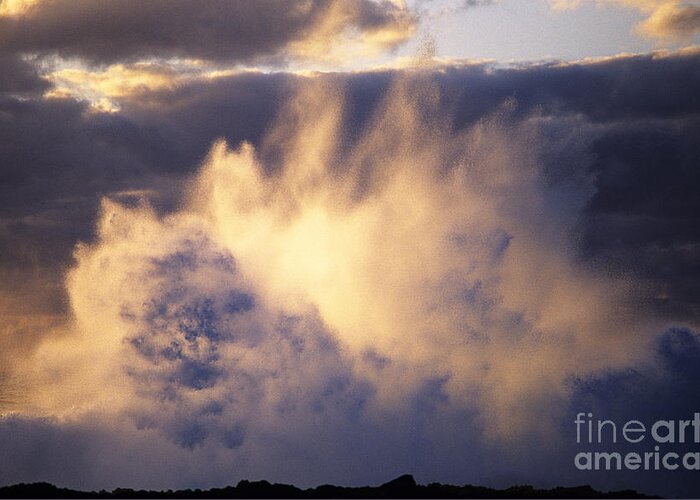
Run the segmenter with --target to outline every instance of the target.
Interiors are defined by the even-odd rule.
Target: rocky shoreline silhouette
[[[120,488],[110,491],[83,491],[61,488],[48,483],[19,484],[10,486],[0,487],[0,498],[97,498],[101,499],[134,498],[514,498],[660,498],[642,494],[633,490],[625,490],[605,492],[598,491],[587,485],[571,487],[558,487],[550,489],[540,489],[527,485],[519,485],[501,489],[470,485],[461,486],[437,483],[419,485],[411,475],[404,475],[379,486],[348,487],[329,485],[323,485],[313,488],[303,489],[287,484],[274,484],[267,481],[252,481],[242,480],[237,485],[220,488],[157,491]]]

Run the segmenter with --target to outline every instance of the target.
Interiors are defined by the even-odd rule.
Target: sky
[[[39,481],[80,489],[216,487],[256,479],[310,486],[380,484],[408,472],[420,483],[558,486],[589,484],[604,490],[631,489],[668,496],[698,496],[699,441],[649,433],[639,444],[623,439],[624,423],[692,420],[700,408],[696,382],[700,357],[700,2],[679,0],[246,1],[2,0],[0,4],[0,485]],[[584,470],[575,461],[586,452],[657,453],[684,463],[677,470]],[[609,420],[619,431],[596,442],[579,442],[588,421]]]

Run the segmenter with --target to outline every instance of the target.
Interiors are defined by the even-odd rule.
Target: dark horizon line
[[[405,474],[379,486],[366,486],[348,487],[326,484],[313,488],[302,489],[290,484],[271,483],[265,480],[256,481],[240,480],[236,486],[228,486],[221,488],[172,490],[160,491],[125,488],[117,488],[111,491],[84,491],[62,488],[46,482],[24,483],[0,487],[0,498],[81,498],[113,499],[140,498],[328,498],[584,498],[661,498],[640,493],[634,490],[625,490],[601,492],[588,485],[542,489],[527,485],[516,485],[503,489],[499,489],[468,484],[459,486],[434,482],[426,485],[419,485],[411,475]]]

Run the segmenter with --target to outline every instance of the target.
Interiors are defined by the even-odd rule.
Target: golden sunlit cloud
[[[208,81],[243,73],[258,72],[254,69],[238,68],[220,68],[201,60],[173,60],[175,61],[145,62],[129,64],[115,64],[102,69],[89,68],[77,63],[72,64],[60,61],[53,61],[56,68],[47,70],[46,77],[53,85],[43,96],[48,99],[73,99],[88,102],[92,111],[111,113],[120,111],[123,103],[130,100],[148,100],[153,94],[163,91],[170,91],[197,81]]]
[[[644,36],[672,42],[685,41],[700,33],[700,4],[693,0],[595,0],[598,6],[619,6],[637,9],[648,17],[636,27],[638,32]],[[553,8],[562,10],[576,8],[583,4],[583,0],[550,0],[550,4]]]
[[[24,14],[42,1],[43,0],[0,0],[0,16],[18,16]]]
[[[47,98],[73,98],[90,102],[95,111],[114,112],[120,109],[120,101],[131,98],[137,98],[157,91],[174,89],[180,84],[196,77],[204,78],[211,77],[208,73],[208,67],[199,61],[188,61],[175,64],[152,63],[116,64],[103,69],[93,69],[77,65],[62,64],[60,68],[48,73],[47,78],[54,86],[43,95]]]
[[[650,15],[639,27],[640,32],[648,36],[664,39],[671,41],[686,41],[696,35],[700,34],[700,4],[693,4],[686,2],[674,1],[672,2],[666,2],[652,10]]]
[[[414,34],[417,28],[417,21],[402,4],[397,4],[393,22],[380,24],[375,27],[369,26],[360,31],[352,26],[351,20],[362,16],[358,9],[363,8],[362,4],[355,2],[330,3],[326,15],[320,17],[319,22],[303,38],[291,43],[289,49],[292,56],[306,63],[310,62],[333,67],[352,67],[360,62],[375,59],[409,40]]]
[[[629,308],[630,283],[616,281],[575,265],[567,230],[574,222],[541,191],[542,176],[537,159],[537,116],[518,125],[508,123],[512,102],[464,132],[452,132],[448,121],[437,112],[439,92],[426,75],[419,71],[397,81],[356,144],[341,143],[345,94],[322,77],[306,79],[297,96],[290,101],[258,151],[245,142],[233,150],[221,140],[214,145],[180,210],[161,218],[144,203],[134,208],[104,200],[95,244],[80,244],[66,282],[73,318],[72,327],[44,343],[25,367],[36,389],[24,411],[69,417],[97,411],[127,415],[160,428],[175,441],[184,439],[176,430],[182,411],[200,412],[215,402],[223,408],[214,432],[226,435],[231,421],[264,434],[312,417],[306,413],[329,380],[342,379],[350,394],[364,394],[363,419],[404,411],[427,382],[438,380],[452,407],[477,409],[487,435],[496,440],[516,438],[522,431],[544,432],[569,398],[569,379],[634,364],[646,358],[657,327]],[[274,173],[265,173],[262,156],[276,157]],[[292,405],[294,417],[276,410]]]

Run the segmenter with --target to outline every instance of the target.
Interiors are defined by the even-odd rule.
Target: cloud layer
[[[396,47],[413,34],[416,21],[407,9],[387,1],[354,0],[346,2],[287,2],[274,0],[233,2],[215,1],[203,4],[193,1],[169,2],[165,1],[143,2],[123,0],[113,2],[44,0],[40,2],[28,2],[18,9],[7,8],[4,16],[0,16],[0,50],[24,53],[55,54],[65,58],[76,57],[97,65],[154,58],[174,58],[236,63],[284,60],[291,57],[322,59],[329,56],[335,44],[344,44],[343,50],[379,51]]]

